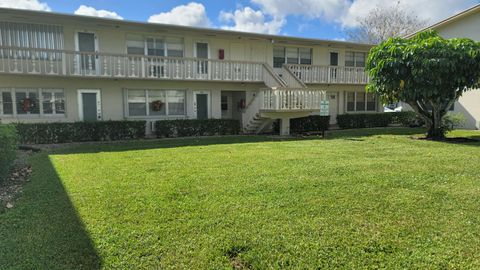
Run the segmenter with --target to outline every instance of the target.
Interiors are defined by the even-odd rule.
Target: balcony
[[[0,47],[0,73],[57,76],[110,78],[119,79],[147,79],[170,80],[213,81],[265,83],[269,86],[280,86],[277,78],[264,63],[206,59],[165,57],[138,55],[134,55],[87,52],[75,52],[75,51],[3,47]]]
[[[325,98],[323,91],[308,90],[302,89],[265,89],[260,92],[260,111],[290,112],[320,111],[321,100]]]
[[[330,66],[308,65],[285,65],[285,67],[306,84],[352,84],[356,85],[361,84],[367,84],[369,80],[368,75],[364,68],[360,67],[352,67]]]

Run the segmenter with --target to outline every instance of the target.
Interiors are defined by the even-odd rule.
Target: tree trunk
[[[428,128],[427,137],[427,139],[438,140],[444,140],[445,138],[445,131],[442,125],[442,119],[444,115],[441,115],[440,111],[439,110],[434,108],[432,111],[432,115],[431,124]]]
[[[433,107],[431,112],[427,110],[425,104],[422,103],[421,106],[417,101],[407,102],[414,110],[425,122],[427,129],[427,139],[436,140],[445,140],[445,131],[442,126],[442,119],[446,112],[440,109],[435,105],[431,106]]]

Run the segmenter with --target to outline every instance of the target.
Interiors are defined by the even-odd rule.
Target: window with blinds
[[[64,46],[64,40],[63,27],[54,25],[36,24],[9,22],[0,21],[0,48],[5,47],[20,48],[15,50],[11,49],[0,49],[0,56],[3,58],[9,57],[28,58],[35,57],[40,59],[45,58],[52,58],[57,59],[62,56],[58,53],[48,53],[35,50],[28,51],[24,49],[38,49],[59,50],[63,50]]]
[[[0,20],[0,46],[10,47],[33,48],[43,49],[62,50],[64,46],[63,27],[54,25],[32,24],[24,23],[2,22]]]

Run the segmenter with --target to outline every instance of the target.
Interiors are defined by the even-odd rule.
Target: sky
[[[431,24],[480,3],[480,0],[342,0],[192,0],[188,1],[178,0],[0,0],[0,7],[17,8],[94,16],[153,23],[164,23],[262,33],[324,39],[345,40],[345,31],[358,25],[357,19],[367,14],[377,6],[394,5],[398,3],[415,15]]]

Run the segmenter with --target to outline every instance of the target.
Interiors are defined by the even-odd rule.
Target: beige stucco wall
[[[480,42],[480,10],[457,20],[441,26],[435,29],[444,37],[449,38],[466,37]],[[455,105],[454,112],[462,113],[465,117],[467,122],[464,128],[473,129],[480,129],[480,89],[475,89],[464,94]]]
[[[22,116],[15,118],[8,116],[0,116],[3,122],[21,121],[30,122],[61,121],[79,121],[78,97],[78,89],[99,89],[101,92],[102,120],[119,120],[126,119],[124,111],[125,105],[124,89],[157,89],[186,90],[186,114],[185,118],[194,118],[193,103],[194,92],[201,91],[210,94],[211,103],[210,114],[211,118],[221,118],[221,109],[220,105],[221,91],[247,91],[246,102],[250,101],[254,93],[265,86],[261,84],[247,84],[212,82],[161,81],[155,80],[128,80],[65,78],[57,78],[36,76],[8,75],[0,75],[0,88],[57,88],[64,89],[66,102],[66,112],[64,117],[56,117]],[[155,117],[154,119],[165,119],[165,117]]]

